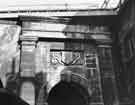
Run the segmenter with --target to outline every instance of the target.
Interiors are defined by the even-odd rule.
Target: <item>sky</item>
[[[86,1],[82,0],[4,0],[1,2],[2,6],[13,5],[29,5],[34,4],[32,5],[43,4],[49,4],[62,3],[85,3],[92,2],[99,3],[97,2],[102,2],[105,0],[84,0]]]
[[[64,3],[71,4],[77,4],[82,3],[86,4],[84,3],[91,5],[98,5],[96,4],[101,5],[102,4],[104,0],[0,0],[0,8],[15,7],[26,6],[35,5],[33,6],[38,5],[51,4],[55,5],[53,4],[66,4]],[[110,4],[113,5],[117,4],[119,0],[110,0]]]

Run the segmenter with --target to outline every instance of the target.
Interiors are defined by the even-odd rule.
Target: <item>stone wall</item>
[[[130,102],[133,102],[134,98],[133,92],[135,91],[133,87],[135,86],[134,79],[135,72],[134,71],[135,65],[134,67],[135,61],[135,34],[134,36],[135,30],[135,1],[133,0],[128,0],[122,7],[119,12],[118,20],[119,22],[118,26],[117,24],[116,24],[118,27],[118,46],[120,46],[120,56],[122,57],[118,57],[121,59],[121,63],[118,63],[121,65],[118,71],[117,70],[117,75],[119,83],[119,90],[120,94],[119,94],[121,102],[122,103],[127,105],[127,103],[134,104]]]
[[[20,40],[21,44],[20,59],[20,66],[19,70],[20,70],[17,81],[16,85],[20,85],[24,82],[31,81],[37,91],[36,91],[36,97],[39,96],[39,103],[43,104],[44,99],[47,98],[47,95],[52,87],[48,85],[51,82],[59,82],[59,77],[60,72],[57,76],[57,69],[61,69],[61,67],[74,66],[73,64],[81,64],[82,68],[80,72],[74,69],[72,73],[77,74],[70,76],[74,78],[77,75],[84,76],[88,81],[88,86],[92,92],[91,97],[90,104],[93,105],[97,104],[98,105],[104,105],[112,104],[117,105],[118,103],[117,96],[117,92],[115,80],[115,76],[113,66],[111,54],[111,48],[109,47],[109,50],[103,47],[99,47],[98,45],[105,45],[109,46],[112,43],[111,34],[109,30],[108,31],[108,26],[101,25],[97,26],[81,25],[67,25],[65,28],[65,25],[57,23],[53,23],[46,24],[46,21],[42,21],[39,19],[34,21],[30,19],[31,17],[27,20],[20,20],[21,25],[22,29]],[[61,55],[62,51],[71,52],[61,61]],[[39,74],[39,79],[36,71],[44,72],[43,79]],[[53,56],[53,50],[57,56],[51,61],[51,53]],[[73,59],[73,52],[83,52],[78,57],[78,54],[74,54],[75,59]],[[56,44],[60,42],[65,44],[58,47]],[[56,28],[51,28],[55,25],[61,26]],[[72,82],[79,80],[78,76]],[[69,42],[68,45],[64,43]],[[51,45],[52,42],[55,45]],[[85,85],[85,82],[81,83]],[[20,91],[18,88],[18,94],[19,92]],[[40,92],[42,94],[40,97]],[[40,98],[43,97],[43,101],[42,98]]]

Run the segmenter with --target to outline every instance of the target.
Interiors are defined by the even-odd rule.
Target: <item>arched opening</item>
[[[32,82],[26,81],[28,82],[24,82],[21,87],[20,95],[22,99],[29,103],[30,105],[34,105],[35,103],[35,88]]]
[[[47,101],[49,105],[87,105],[88,103],[88,97],[89,97],[88,93],[85,88],[84,88],[78,84],[77,84],[73,82],[65,82],[63,81],[59,83],[54,87],[52,88],[48,96],[48,97]]]

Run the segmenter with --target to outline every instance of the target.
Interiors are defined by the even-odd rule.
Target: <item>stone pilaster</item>
[[[100,71],[98,67],[98,64],[97,53],[95,49],[92,49],[90,50],[86,52],[85,52],[84,56],[85,54],[85,62],[87,70],[88,80],[89,78],[89,87],[91,88],[91,92],[90,105],[96,105],[94,104],[99,105],[104,105],[102,93],[101,81],[100,76]]]
[[[118,96],[117,88],[116,85],[115,74],[113,68],[112,55],[111,50],[111,46],[107,45],[102,45],[98,46],[99,65],[101,73],[102,86],[103,96],[104,101],[104,105],[119,105]]]
[[[34,77],[35,75],[36,66],[35,61],[36,45],[37,37],[23,36],[21,38],[20,36],[21,44],[21,53],[20,57],[21,55],[20,59],[21,57],[20,62],[20,76],[23,77]]]

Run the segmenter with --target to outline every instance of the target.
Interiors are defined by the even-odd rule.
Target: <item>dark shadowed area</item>
[[[63,82],[61,82],[54,87],[52,89],[49,94],[48,99],[48,101],[47,99],[49,105],[86,105],[88,100],[87,99],[86,97],[88,97],[88,95],[85,89],[77,84],[73,83]]]

